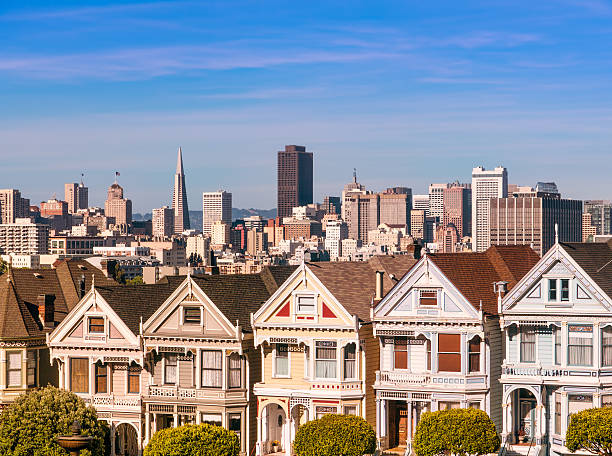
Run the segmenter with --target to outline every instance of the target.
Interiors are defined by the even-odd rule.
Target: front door
[[[520,404],[520,426],[519,435],[523,434],[528,442],[535,436],[535,425],[536,427],[535,417],[536,401],[530,400],[521,399]]]
[[[391,401],[389,403],[389,447],[394,448],[401,445],[406,445],[407,439],[407,432],[409,420],[408,421],[407,405],[405,402]]]
[[[408,418],[407,408],[400,408],[399,411],[398,435],[398,440],[399,446],[405,446],[407,443],[409,419]]]

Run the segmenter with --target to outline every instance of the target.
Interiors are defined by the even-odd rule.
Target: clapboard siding
[[[489,317],[486,323],[486,330],[485,328],[489,358],[486,363],[488,367],[489,381],[488,409],[490,417],[495,424],[498,431],[501,432],[502,428],[502,407],[503,393],[502,386],[500,382],[501,374],[501,367],[503,360],[505,351],[504,344],[504,338],[499,325],[499,321],[497,317]]]
[[[538,355],[537,360],[544,366],[552,366],[553,362],[552,343],[553,345],[552,332],[549,330],[545,332],[540,332],[537,336],[537,343]]]
[[[360,331],[360,339],[365,341],[363,348],[365,352],[365,379],[360,376],[361,380],[365,380],[365,412],[364,417],[375,429],[376,426],[376,407],[375,392],[373,386],[376,379],[376,371],[380,361],[380,347],[378,338],[373,336],[373,329],[371,324],[365,324]]]
[[[507,336],[506,342],[508,345],[508,358],[507,362],[512,363],[519,363],[519,336],[516,330],[515,326],[508,327],[506,332]]]

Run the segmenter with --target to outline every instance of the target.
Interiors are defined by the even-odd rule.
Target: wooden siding
[[[537,338],[537,351],[538,349],[537,359],[542,366],[553,366],[553,356],[552,343],[553,345],[552,331],[548,328],[538,331]]]
[[[254,448],[257,441],[257,397],[254,395],[253,390],[255,383],[260,382],[262,378],[260,347],[253,347],[253,341],[252,336],[247,340],[243,340],[244,354],[247,361],[242,366],[248,365],[248,377],[245,375],[249,390],[248,394],[249,416],[244,416],[249,425],[249,430],[247,454],[254,454]]]
[[[190,360],[178,360],[179,378],[179,387],[191,388],[195,387],[194,380],[194,367],[195,357]]]
[[[364,418],[376,429],[376,394],[373,387],[376,380],[376,371],[380,363],[380,347],[378,338],[373,336],[373,329],[371,324],[366,324],[361,329],[359,335],[361,340],[366,341],[362,346],[364,351],[365,363],[365,409]],[[358,378],[362,378],[361,371]]]
[[[499,319],[496,317],[488,317],[485,326],[485,331],[487,342],[488,359],[486,361],[486,365],[485,369],[489,376],[489,385],[490,391],[488,395],[488,402],[487,407],[491,418],[499,433],[503,429],[502,424],[502,410],[503,390],[500,382],[502,361],[505,355],[504,338],[499,325]]]
[[[124,369],[120,370],[113,366],[110,370],[111,374],[111,390],[113,394],[118,395],[125,395],[127,392],[126,384],[127,378],[127,372],[124,367]]]

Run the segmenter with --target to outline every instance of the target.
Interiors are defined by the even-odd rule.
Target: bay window
[[[164,361],[164,384],[177,384],[177,354],[169,354],[165,354]]]
[[[317,341],[315,344],[315,377],[321,379],[333,379],[337,378],[337,343],[334,341]]]
[[[554,433],[558,435],[561,435],[562,431],[561,427],[562,427],[561,403],[561,398],[560,400],[558,393],[555,401],[555,405],[554,426]]]
[[[241,388],[241,356],[237,353],[232,353],[229,359],[229,388]]]
[[[408,369],[408,346],[406,337],[394,337],[394,369]]]
[[[37,374],[38,354],[38,350],[31,350],[27,352],[27,387],[33,387],[37,386]]]
[[[22,351],[8,351],[7,354],[7,387],[22,387]]]
[[[481,343],[481,338],[478,336],[476,336],[470,340],[468,346],[469,360],[468,373],[475,373],[480,372],[480,359],[481,353],[480,354]]]
[[[127,390],[128,394],[138,394],[140,391],[140,378],[141,368],[137,366],[128,366],[128,381]]]
[[[108,391],[108,381],[107,366],[103,365],[99,362],[94,365],[95,379],[95,394],[106,394]]]
[[[202,350],[201,354],[202,356],[202,367],[201,376],[202,374],[201,383],[202,387],[211,387],[218,388],[223,386],[222,381],[222,373],[223,369],[222,364],[222,352],[219,350]]]
[[[602,366],[607,367],[612,366],[612,326],[607,326],[601,329],[602,337]]]
[[[572,415],[579,412],[593,407],[593,398],[591,395],[575,394],[569,394],[568,397],[568,408],[567,425],[569,425],[570,421]]]
[[[536,360],[536,333],[534,328],[522,327],[520,333],[520,362],[527,363],[534,363]]]
[[[461,338],[460,334],[438,334],[438,370],[441,372],[461,372]]]
[[[554,349],[554,364],[557,365],[561,365],[562,361],[561,356],[562,356],[561,347],[561,328],[553,326]]]
[[[568,327],[568,364],[572,366],[591,366],[593,362],[593,328],[591,325],[571,324]]]
[[[289,353],[288,344],[276,344],[275,348],[274,361],[274,377],[289,377]]]
[[[356,379],[356,349],[355,344],[348,344],[344,349],[344,379]]]

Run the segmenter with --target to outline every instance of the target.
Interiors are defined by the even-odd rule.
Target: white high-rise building
[[[174,232],[174,222],[175,214],[174,209],[167,206],[160,207],[162,208],[153,209],[152,218],[152,232],[153,236],[158,237],[167,237],[171,236]]]
[[[48,254],[49,229],[49,225],[33,223],[31,218],[17,218],[14,223],[4,224],[0,224],[0,254],[14,254],[23,255],[44,254]]]
[[[413,205],[412,209],[415,210],[421,210],[425,211],[425,215],[428,216],[430,215],[429,210],[430,212],[430,204],[429,197],[428,193],[423,195],[413,195]]]
[[[493,170],[486,170],[481,166],[473,168],[472,175],[472,250],[476,252],[483,252],[489,248],[490,244],[490,222],[489,218],[490,210],[490,198],[506,198],[508,193],[508,177],[506,168],[502,167],[497,167]]]
[[[202,231],[204,235],[212,235],[212,226],[215,221],[222,221],[231,227],[232,217],[232,194],[222,190],[214,192],[203,192],[203,227]]]
[[[430,184],[429,189],[429,215],[431,216],[438,217],[440,221],[442,220],[444,211],[443,200],[444,189],[449,188],[450,184],[446,183],[442,184],[438,183],[436,184]]]
[[[325,243],[325,248],[329,253],[331,260],[335,260],[342,256],[342,240],[348,238],[348,225],[341,220],[331,220],[327,223]]]

